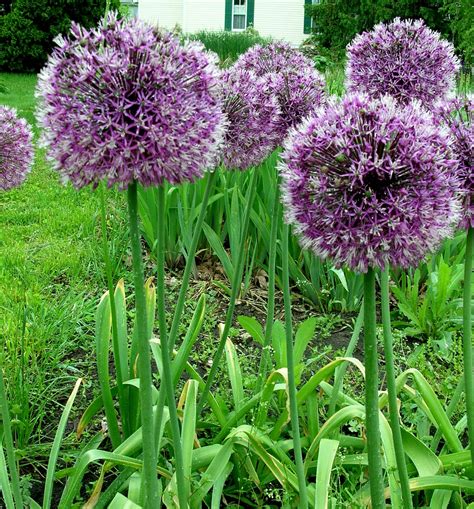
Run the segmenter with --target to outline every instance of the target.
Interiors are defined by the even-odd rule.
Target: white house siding
[[[157,24],[161,27],[172,29],[177,24],[182,26],[183,10],[183,0],[139,0],[138,13],[138,17],[145,20],[150,23]]]
[[[259,33],[263,36],[270,36],[276,39],[281,39],[297,46],[308,36],[304,34],[304,0],[255,0],[254,21],[254,26]]]
[[[182,25],[184,32],[193,33],[204,29],[213,31],[220,30],[224,30],[225,10],[225,0],[184,0],[185,5],[184,6],[185,13]]]
[[[147,21],[171,29],[178,23],[185,32],[191,33],[202,30],[224,30],[225,16],[225,0],[139,0],[138,16]],[[307,35],[304,34],[303,26],[304,22],[304,0],[254,0],[254,28],[263,36],[267,36],[287,41],[295,45],[299,45]]]

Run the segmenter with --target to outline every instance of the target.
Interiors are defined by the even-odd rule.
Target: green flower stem
[[[157,241],[157,307],[163,370],[161,382],[164,388],[169,409],[171,430],[173,443],[176,475],[176,483],[178,494],[179,505],[180,509],[185,509],[188,507],[189,494],[189,483],[185,480],[183,456],[179,424],[177,412],[171,366],[170,347],[168,343],[168,334],[165,307],[165,287],[164,283],[165,275],[165,231],[164,227],[165,223],[165,190],[163,186],[158,186],[157,191],[158,230]],[[153,441],[153,447],[155,447],[155,441]]]
[[[256,393],[260,391],[265,380],[267,371],[271,361],[269,349],[270,349],[273,328],[275,301],[275,275],[278,229],[280,216],[279,211],[280,207],[279,196],[279,186],[277,181],[274,192],[271,222],[269,254],[268,273],[268,292],[267,309],[264,341],[258,374],[258,378],[256,386]]]
[[[248,192],[246,197],[246,201],[243,224],[241,235],[241,241],[237,258],[234,268],[231,296],[222,333],[215,353],[212,360],[212,365],[204,388],[197,406],[197,413],[198,417],[202,410],[215,378],[224,349],[227,338],[232,324],[236,301],[241,289],[242,276],[244,265],[244,256],[246,240],[250,218],[252,208],[256,190],[256,178],[257,172],[255,168],[251,173]]]
[[[300,499],[298,504],[299,509],[308,509],[308,504],[307,487],[302,456],[300,432],[298,415],[297,396],[295,377],[295,369],[293,355],[293,339],[292,322],[291,299],[289,284],[288,240],[289,232],[288,224],[284,224],[282,235],[282,269],[284,300],[286,341],[286,350],[288,377],[288,386],[291,422],[292,426],[294,452]]]
[[[404,509],[413,509],[413,504],[409,484],[409,480],[404,449],[402,439],[397,404],[397,398],[396,381],[394,364],[393,341],[391,329],[389,293],[389,269],[387,266],[381,275],[381,307],[384,341],[384,348],[386,368],[386,372],[389,406],[389,415],[393,438],[395,453],[399,476]]]
[[[159,490],[156,469],[157,462],[155,448],[153,413],[151,356],[149,338],[147,332],[147,316],[144,283],[144,273],[138,221],[138,212],[137,183],[133,182],[128,188],[129,225],[132,251],[132,257],[136,306],[136,325],[138,345],[138,363],[140,383],[140,390],[141,416],[143,443],[143,474],[145,486],[145,495],[146,503],[145,507],[150,509],[161,506],[158,497]]]
[[[216,179],[217,171],[209,172],[204,195],[201,205],[201,209],[195,227],[190,247],[187,256],[186,263],[182,278],[180,290],[173,317],[169,338],[169,350],[168,354],[170,358],[178,336],[178,330],[180,323],[186,295],[193,266],[195,259],[195,255],[198,243],[207,211],[207,204]],[[155,426],[157,441],[157,451],[160,451],[159,433],[162,423],[164,407],[166,400],[166,392],[160,390],[158,399]]]
[[[378,393],[378,361],[376,331],[376,306],[375,283],[375,271],[370,267],[364,277],[364,345],[366,392],[365,396],[366,412],[366,427],[368,458],[368,467],[372,508],[377,509],[385,508],[383,474],[380,449],[381,445],[379,422]]]
[[[115,292],[113,282],[112,265],[108,245],[105,191],[104,190],[105,183],[100,184],[100,201],[103,254],[106,271],[107,284],[109,296],[112,322],[112,331],[113,353],[116,370],[116,375],[118,395],[118,400],[124,435],[129,436],[131,432],[128,408],[128,389],[123,382],[128,379],[128,369],[127,364],[122,362],[120,353],[121,351],[119,343],[117,314],[115,300]],[[122,442],[120,435],[113,441],[116,442],[118,437],[118,443],[115,447]]]
[[[467,417],[472,466],[474,466],[474,382],[472,332],[472,304],[471,300],[472,296],[472,261],[474,249],[474,228],[469,227],[467,234],[464,281],[463,304],[463,346],[464,366],[465,388],[465,395],[467,411]]]
[[[15,451],[9,411],[4,382],[3,373],[3,362],[0,363],[0,408],[3,425],[3,436],[7,456],[7,460],[11,483],[11,488],[16,507],[20,509],[24,507],[20,486],[20,482],[17,463],[15,456]]]

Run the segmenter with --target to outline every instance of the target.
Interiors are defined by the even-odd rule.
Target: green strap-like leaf
[[[6,506],[6,509],[15,509],[12,492],[11,490],[9,477],[6,463],[2,445],[3,439],[3,435],[0,438],[0,490],[3,495],[3,500]]]
[[[320,444],[317,466],[316,479],[315,502],[315,507],[319,509],[328,509],[330,479],[334,461],[339,445],[339,440],[323,439]]]
[[[142,509],[142,506],[139,505],[135,503],[120,493],[117,493],[116,495],[110,504],[108,509]]]
[[[50,453],[47,470],[44,490],[43,509],[49,509],[51,505],[51,501],[53,490],[54,476],[61,443],[70,413],[81,383],[82,383],[82,379],[78,379],[69,397],[63,410]]]
[[[235,347],[230,338],[227,338],[225,348],[225,352],[227,364],[227,369],[231,385],[234,404],[234,408],[237,410],[242,406],[244,399],[244,393],[241,369]]]
[[[442,468],[442,464],[439,458],[422,442],[411,433],[403,429],[401,429],[404,450],[416,467],[419,476],[430,476],[438,474]]]

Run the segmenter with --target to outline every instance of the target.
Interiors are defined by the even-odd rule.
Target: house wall
[[[184,19],[182,24],[184,32],[188,32],[193,33],[204,29],[207,30],[224,30],[225,8],[225,0],[184,0],[185,4],[184,8],[185,12]]]
[[[139,0],[138,17],[166,28],[173,28],[177,23],[181,26],[184,32],[195,32],[201,30],[224,30],[225,14],[225,0]],[[304,19],[304,0],[254,0],[254,28],[263,36],[270,36],[276,39],[282,39],[298,46],[306,36],[303,29]]]
[[[298,45],[308,36],[304,34],[304,0],[255,0],[254,21],[254,26],[261,36],[270,36],[276,39],[281,39],[293,44]]]
[[[177,23],[182,25],[183,11],[183,0],[139,0],[138,13],[138,17],[152,24],[157,24],[161,27],[172,29]]]

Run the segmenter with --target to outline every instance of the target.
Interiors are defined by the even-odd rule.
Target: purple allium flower
[[[305,56],[301,52],[282,42],[277,42],[265,46],[255,45],[239,58],[235,64],[235,69],[244,69],[254,72],[257,76],[266,78],[269,88],[277,97],[281,112],[280,117],[280,124],[281,140],[284,138],[290,128],[297,125],[304,118],[321,105],[325,98],[324,91],[325,82],[321,74],[315,69],[312,61]]]
[[[165,179],[175,184],[201,177],[204,171],[215,159],[215,155],[222,141],[224,116],[217,88],[219,72],[211,55],[204,52],[200,44],[188,43],[183,46],[172,34],[164,33],[138,20],[118,20],[115,14],[109,14],[97,29],[89,31],[74,23],[69,37],[56,39],[58,45],[40,74],[37,95],[40,99],[39,120],[44,130],[43,143],[49,147],[48,154],[65,180],[69,180],[79,188],[91,183],[95,185],[104,178],[110,186],[117,182],[122,189],[135,179],[143,185],[160,185]]]
[[[384,267],[387,263],[401,267],[413,266],[438,247],[441,241],[452,233],[460,217],[461,207],[459,184],[455,177],[457,162],[450,149],[451,140],[448,129],[436,126],[432,115],[416,101],[406,106],[397,105],[395,98],[387,96],[378,100],[371,99],[366,95],[349,95],[340,102],[331,100],[327,107],[319,109],[288,137],[280,166],[282,178],[282,197],[286,210],[286,218],[299,236],[303,247],[312,249],[317,256],[332,258],[337,266],[346,265],[359,272],[366,272],[369,267]]]
[[[440,39],[440,34],[428,28],[422,20],[413,21],[396,19],[389,24],[379,23],[371,32],[365,32],[357,36],[348,47],[347,83],[349,92],[361,92],[377,98],[387,94],[391,95],[401,102],[406,103],[413,99],[418,99],[424,103],[429,104],[440,98],[444,97],[455,87],[455,75],[460,66],[458,58],[454,55],[454,46],[447,41]]]
[[[447,125],[451,131],[454,141],[453,149],[459,160],[458,173],[465,195],[464,200],[464,212],[459,227],[466,229],[470,227],[474,227],[474,96],[471,94],[464,97],[451,98],[445,101],[439,101],[433,106],[439,120]]]
[[[229,169],[236,169],[243,170],[261,163],[280,142],[279,125],[279,109],[278,102],[275,96],[266,85],[266,80],[258,77],[250,71],[231,68],[223,72],[221,80],[221,90],[227,122],[227,128],[224,141],[222,159],[225,166]]]
[[[32,142],[32,134],[31,129],[27,122],[23,119],[18,117],[16,110],[5,106],[0,106],[0,190],[7,190],[22,184],[31,169],[34,153]]]

